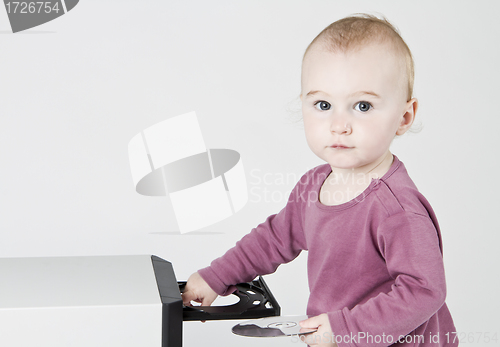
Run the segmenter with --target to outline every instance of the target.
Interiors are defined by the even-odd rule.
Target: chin
[[[339,156],[334,157],[336,158],[329,157],[325,158],[321,158],[324,160],[332,167],[340,169],[350,169],[358,167],[362,165],[359,161],[354,158],[345,157],[343,158]]]

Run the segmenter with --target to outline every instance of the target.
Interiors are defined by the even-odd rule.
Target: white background
[[[498,158],[500,115],[498,100],[500,74],[497,63],[500,59],[498,17],[500,2],[494,1],[206,1],[111,1],[83,0],[65,16],[25,32],[12,34],[5,10],[0,9],[0,257],[133,254],[155,254],[172,262],[179,280],[185,280],[194,271],[208,264],[268,216],[280,210],[297,179],[307,170],[322,163],[307,148],[300,119],[300,62],[306,46],[326,25],[351,13],[364,12],[384,15],[399,28],[414,55],[416,66],[415,96],[421,101],[417,115],[423,131],[398,138],[391,149],[405,164],[413,180],[435,208],[442,230],[448,289],[447,301],[459,333],[500,333],[500,305],[497,295],[500,291],[499,246]],[[134,190],[128,162],[127,143],[135,134],[157,122],[190,111],[196,110],[207,148],[231,148],[241,153],[249,186],[249,202],[240,212],[228,219],[190,234],[179,235],[169,199],[140,196]],[[308,294],[305,266],[306,253],[266,278],[286,315],[304,315]],[[184,322],[184,345],[297,346],[291,339],[250,339],[231,335],[230,327],[238,321],[221,322]],[[492,346],[477,335],[463,345]]]

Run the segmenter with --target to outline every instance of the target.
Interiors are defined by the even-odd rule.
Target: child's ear
[[[406,103],[406,107],[405,111],[406,111],[402,116],[401,118],[401,122],[396,132],[396,135],[402,135],[410,128],[414,121],[418,107],[418,101],[415,97]]]

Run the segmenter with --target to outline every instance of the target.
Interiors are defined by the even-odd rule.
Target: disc
[[[305,315],[303,316],[280,316],[257,319],[246,321],[236,325],[232,328],[232,332],[238,335],[250,337],[268,337],[287,336],[308,334],[317,331],[317,328],[309,329],[311,328],[301,328],[299,322],[309,318]]]

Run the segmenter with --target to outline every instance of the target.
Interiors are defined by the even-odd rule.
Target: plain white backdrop
[[[442,230],[448,289],[447,302],[462,338],[468,334],[463,345],[493,346],[477,333],[500,334],[499,210],[498,161],[500,114],[498,103],[500,73],[498,67],[500,30],[497,23],[500,1],[335,1],[331,0],[287,1],[111,1],[83,0],[67,15],[28,31],[12,35],[5,10],[0,9],[0,257],[132,254],[155,254],[172,262],[179,280],[185,280],[194,271],[209,264],[265,218],[283,208],[289,191],[304,172],[322,162],[307,148],[300,119],[300,64],[305,47],[326,25],[349,14],[360,12],[385,15],[399,30],[413,52],[416,65],[415,96],[421,101],[417,116],[423,131],[396,139],[391,149],[405,164],[413,180],[434,207]],[[249,186],[249,202],[240,212],[228,219],[194,233],[180,236],[169,200],[135,194],[128,162],[127,143],[135,134],[157,122],[190,111],[196,111],[208,148],[232,148],[241,154]],[[285,315],[304,315],[308,294],[304,254],[266,278]],[[300,346],[291,339],[250,339],[231,335],[230,327],[239,321],[184,323],[184,345]]]

